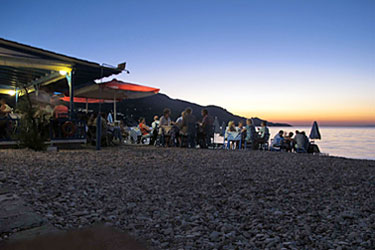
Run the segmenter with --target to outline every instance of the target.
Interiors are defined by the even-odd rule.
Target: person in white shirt
[[[262,121],[261,124],[261,128],[259,130],[259,134],[258,143],[262,144],[268,142],[269,138],[270,135],[269,130],[267,126],[267,122],[266,121]]]
[[[276,134],[272,141],[271,147],[273,148],[278,147],[281,149],[284,139],[283,136],[284,131],[282,130],[280,130],[278,134]]]
[[[107,121],[109,124],[113,124],[114,122],[113,117],[110,111],[107,116]]]
[[[152,128],[150,141],[150,145],[154,145],[158,135],[159,123],[159,118],[156,114],[154,117],[154,120],[151,125]]]
[[[151,125],[153,130],[157,129],[159,126],[159,118],[156,114],[154,117],[154,120]]]

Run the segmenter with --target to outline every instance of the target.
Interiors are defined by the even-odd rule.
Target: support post
[[[102,129],[101,122],[101,106],[102,100],[100,100],[99,105],[99,110],[97,118],[96,131],[96,150],[100,150],[101,148],[101,139]],[[100,95],[101,97],[101,92],[102,90],[100,87]],[[106,134],[106,131],[105,132]]]
[[[114,121],[115,123],[117,119],[117,115],[116,102],[116,94],[114,94]]]
[[[101,122],[102,124],[101,120],[101,116],[100,111],[97,117],[96,130],[96,150],[100,150],[101,148],[101,132],[102,134],[101,127],[102,129]]]
[[[72,71],[67,74],[66,73],[66,78],[68,82],[69,88],[70,105],[69,106],[69,118],[71,121],[74,116],[74,70],[72,70]]]
[[[15,93],[15,107],[17,107],[19,96],[19,92],[18,88],[16,88]]]

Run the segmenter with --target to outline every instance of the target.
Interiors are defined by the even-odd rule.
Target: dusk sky
[[[217,0],[143,1],[25,1],[1,0],[0,37],[41,48],[92,61],[114,65],[126,61],[130,74],[122,74],[116,77],[123,80],[161,88],[161,92],[173,97],[205,105],[213,104],[221,106],[233,113],[249,117],[255,116],[275,122],[287,122],[295,125],[311,124],[314,119],[323,124],[337,124],[346,125],[375,124],[375,0],[329,1],[273,0],[263,1],[240,0],[226,1]]]

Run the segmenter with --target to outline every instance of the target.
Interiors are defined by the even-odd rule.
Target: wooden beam
[[[72,65],[64,63],[64,62],[49,60],[42,59],[24,58],[18,58],[2,56],[1,58],[0,56],[0,66],[16,67],[29,68],[40,69],[58,71],[62,70],[65,71],[70,72],[72,67]]]

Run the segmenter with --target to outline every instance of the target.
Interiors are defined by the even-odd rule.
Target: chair
[[[253,147],[253,143],[254,142],[245,140],[244,144],[244,148],[245,150],[250,148],[251,150]]]
[[[270,151],[281,151],[282,147],[281,145],[273,145],[273,139],[271,139],[271,146],[269,148]]]
[[[268,134],[266,134],[265,137],[261,143],[259,143],[259,149],[261,150],[265,150],[265,151],[269,150],[269,143],[268,143],[270,135]]]
[[[237,148],[241,149],[242,142],[241,133],[239,133],[235,136],[231,133],[236,133],[234,132],[228,132],[226,139],[224,136],[224,143],[223,147],[227,149],[231,148],[230,147],[230,143],[233,142],[239,142],[239,147]],[[225,140],[227,141],[225,144]],[[239,141],[238,139],[239,136]]]

